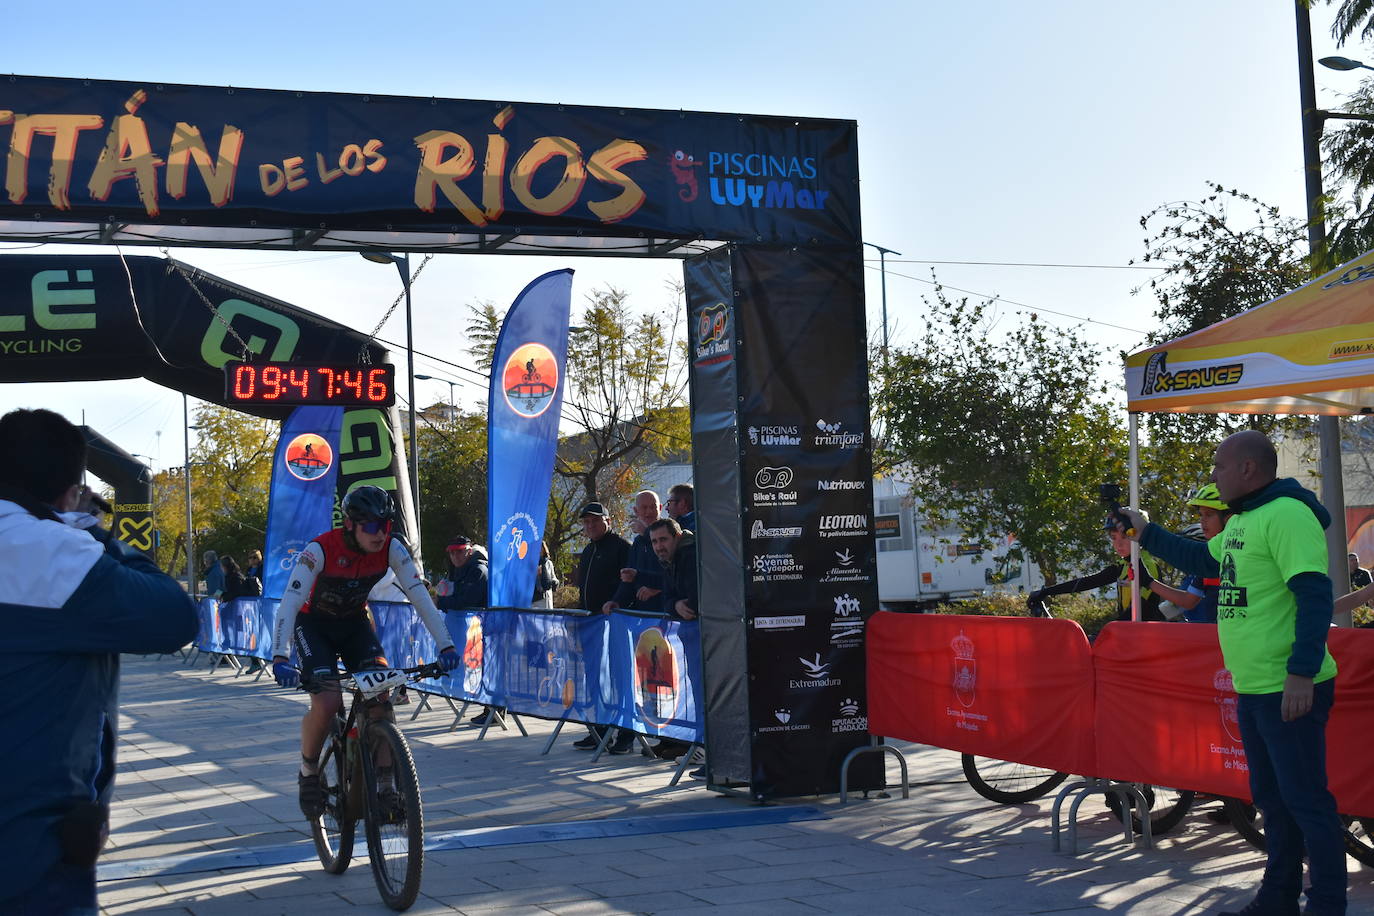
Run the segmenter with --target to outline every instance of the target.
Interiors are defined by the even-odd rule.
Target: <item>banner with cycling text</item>
[[[488,400],[488,491],[489,607],[519,607],[529,604],[535,589],[559,432],[566,370],[573,271],[565,269],[546,273],[527,285],[507,312],[494,350]]]

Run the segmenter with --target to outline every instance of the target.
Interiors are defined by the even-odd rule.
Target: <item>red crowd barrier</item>
[[[1072,621],[878,612],[868,624],[869,728],[875,734],[1074,773],[1248,798],[1248,774],[1235,713],[1237,698],[1217,644],[1215,627],[1207,625],[1116,622],[1108,625],[1091,648],[1080,628]],[[1336,699],[1327,731],[1329,781],[1342,813],[1374,817],[1374,766],[1367,747],[1374,728],[1374,631],[1333,629],[1328,641],[1339,668]]]
[[[1081,774],[1093,772],[1093,733],[1092,658],[1089,644],[1081,628],[1073,621],[971,616],[922,615],[879,612],[869,619],[867,636],[869,732],[969,753]]]
[[[1248,798],[1248,771],[1235,714],[1237,698],[1217,644],[1215,626],[1123,622],[1108,624],[1094,645],[1096,685],[1096,739],[1099,769],[1112,778]],[[1368,753],[1368,736],[1374,729],[1374,632],[1333,628],[1328,643],[1338,666],[1336,700],[1327,729],[1328,779],[1342,813],[1374,817],[1374,767]]]

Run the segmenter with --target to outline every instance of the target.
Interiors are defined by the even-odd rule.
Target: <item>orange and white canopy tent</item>
[[[1129,412],[1245,413],[1350,415],[1374,412],[1374,252],[1369,252],[1284,295],[1205,328],[1129,356],[1125,362]]]

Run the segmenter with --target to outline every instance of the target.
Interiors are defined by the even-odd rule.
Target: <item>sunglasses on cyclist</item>
[[[359,521],[355,522],[356,526],[365,533],[373,535],[380,533],[389,533],[391,526],[391,520],[376,520],[372,521]]]

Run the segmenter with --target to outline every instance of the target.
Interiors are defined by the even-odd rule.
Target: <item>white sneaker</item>
[[[706,759],[706,753],[704,747],[697,747],[692,753],[690,760],[690,763],[700,765],[705,763]]]

